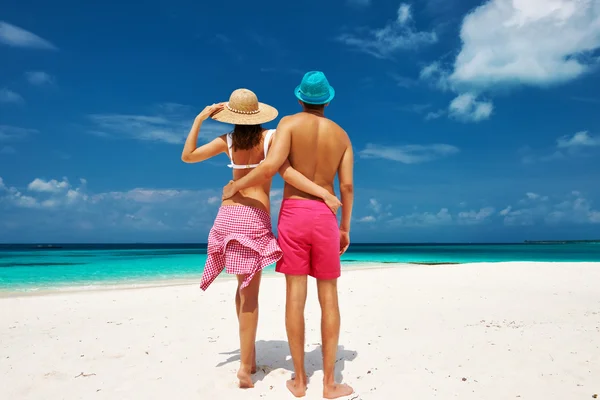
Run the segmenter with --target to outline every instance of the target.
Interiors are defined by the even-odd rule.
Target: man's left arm
[[[227,199],[231,197],[241,190],[251,187],[260,185],[273,177],[288,158],[290,152],[291,142],[291,134],[290,123],[285,116],[280,122],[277,127],[276,133],[271,147],[268,152],[267,156],[261,164],[245,176],[239,180],[230,182],[223,190],[223,199]]]

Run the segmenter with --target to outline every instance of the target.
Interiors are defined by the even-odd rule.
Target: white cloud
[[[91,201],[95,203],[109,199],[114,200],[121,200],[134,202],[151,204],[167,202],[174,198],[189,194],[190,191],[171,189],[154,189],[136,188],[128,191],[106,192],[92,196]]]
[[[438,60],[421,69],[421,79],[429,81],[437,88],[444,91],[450,90],[460,95],[450,104],[450,115],[464,121],[474,122],[488,119],[493,111],[493,104],[489,101],[477,101],[478,94],[496,92],[507,87],[526,85],[544,87],[573,80],[592,70],[599,64],[600,60],[596,53],[600,46],[600,0],[488,0],[463,17],[460,35],[463,44],[452,66],[443,66]],[[537,157],[524,157],[524,163],[534,162]],[[562,154],[554,154],[549,159],[561,158]],[[463,108],[453,108],[460,105],[456,101],[463,101]]]
[[[406,3],[402,3],[399,8],[398,11],[398,15],[397,20],[399,24],[403,25],[407,23],[408,21],[412,19],[412,14],[411,5],[410,5]]]
[[[0,125],[0,141],[10,141],[22,139],[26,137],[31,134],[37,133],[38,131],[34,129],[30,129],[12,126],[6,125]]]
[[[533,192],[528,192],[525,194],[525,198],[522,199],[518,202],[521,204],[526,204],[534,202],[544,202],[549,200],[549,196],[543,196]]]
[[[36,199],[30,196],[24,195],[20,192],[16,192],[12,194],[12,199],[15,205],[16,205],[23,208],[32,208],[43,207],[42,204],[37,202]]]
[[[600,211],[591,211],[588,216],[589,222],[594,223],[600,223]]]
[[[391,146],[385,146],[369,143],[364,150],[359,153],[361,158],[377,158],[397,161],[406,164],[414,164],[427,162],[444,157],[456,154],[460,151],[456,146],[445,144],[419,145]]]
[[[389,205],[384,206],[380,201],[374,198],[370,198],[366,208],[369,210],[369,215],[368,215],[357,220],[360,222],[368,223],[378,221],[385,221],[392,217],[392,213],[390,211],[393,206]]]
[[[386,213],[387,208],[382,206],[380,201],[376,199],[370,199],[367,207],[371,212],[356,221],[366,223],[378,222],[393,227],[403,226],[410,227],[468,226],[473,226],[496,222],[500,222],[507,226],[519,226],[569,224],[600,224],[600,210],[593,207],[592,202],[585,198],[581,192],[573,191],[566,196],[552,199],[548,196],[530,192],[525,195],[525,199],[519,200],[517,207],[509,206],[497,212],[495,207],[489,206],[476,209],[452,212],[445,207],[436,212],[415,212],[392,218],[391,213]],[[461,208],[466,205],[461,203]]]
[[[0,198],[0,204],[3,203],[15,206],[21,208],[42,208],[42,203],[37,201],[34,197],[22,194],[17,188],[13,187],[9,187],[5,185],[0,177],[0,189],[4,192]]]
[[[468,225],[475,225],[483,223],[489,220],[490,217],[494,215],[495,209],[492,207],[486,207],[479,210],[480,211],[473,210],[466,212],[460,212],[458,215],[458,223]]]
[[[16,47],[51,50],[57,50],[57,48],[50,42],[26,30],[0,20],[0,43],[3,43],[9,46]]]
[[[6,88],[2,88],[1,90],[0,88],[0,103],[17,104],[22,104],[25,102],[24,101],[23,97],[19,94]]]
[[[449,114],[450,116],[459,120],[470,122],[478,122],[489,118],[493,111],[493,104],[488,101],[479,101],[474,93],[465,93],[456,97],[449,105]]]
[[[54,78],[49,74],[43,71],[30,71],[25,74],[27,79],[30,84],[39,86],[49,84],[54,84]]]
[[[558,160],[566,160],[573,157],[585,155],[589,152],[585,149],[596,147],[600,147],[600,137],[592,136],[586,131],[576,132],[573,136],[566,135],[557,139],[555,149],[548,149],[544,152],[539,151],[535,151],[528,147],[518,150],[522,157],[522,162],[526,164],[530,164],[538,162],[546,162]]]
[[[61,181],[54,179],[47,181],[36,177],[27,187],[27,190],[31,192],[31,195],[25,195],[20,190],[15,187],[7,187],[3,184],[2,186],[5,192],[4,196],[0,196],[0,203],[5,202],[18,208],[37,209],[54,209],[80,204],[87,201],[88,197],[85,191],[85,179],[80,180],[80,186],[76,188],[72,187],[66,177]]]
[[[448,71],[442,67],[441,63],[437,61],[424,66],[421,70],[419,76],[420,79],[425,81],[432,82],[433,86],[443,91],[446,91],[450,89],[450,85],[448,79]]]
[[[529,226],[534,224],[534,215],[533,210],[527,209],[521,209],[512,211],[505,215],[504,221],[504,225],[509,226]]]
[[[566,136],[558,139],[557,144],[557,148],[566,148],[589,147],[600,146],[600,137],[591,137],[587,131],[583,131],[575,133],[572,137]]]
[[[507,215],[511,212],[512,208],[512,206],[509,206],[505,208],[506,209],[501,210],[499,214],[502,216],[506,216]]]
[[[524,207],[517,209],[509,208],[501,213],[504,217],[504,224],[510,226],[520,226],[533,225],[537,223],[556,224],[562,223],[579,224],[600,223],[600,219],[598,217],[600,212],[592,208],[592,203],[588,200],[580,192],[574,191],[561,201],[556,203],[550,202],[548,196],[542,196],[535,193],[527,193],[527,201],[519,201]]]
[[[52,231],[60,227],[78,231],[82,229],[118,229],[114,232],[123,232],[123,229],[143,231],[162,230],[202,229],[207,231],[213,221],[217,207],[208,200],[217,195],[215,190],[189,190],[138,188],[121,192],[112,192],[90,193],[85,179],[81,179],[79,185],[75,187],[65,178],[61,181],[55,179],[48,181],[36,179],[29,185],[36,189],[25,195],[15,187],[7,187],[0,178],[0,209],[3,213],[1,218],[9,218],[12,225],[23,227],[27,226],[32,229],[48,229]]]
[[[213,205],[219,203],[221,200],[222,199],[216,196],[213,196],[208,198],[207,203]]]
[[[427,65],[422,68],[420,72],[420,78],[423,79],[429,79],[439,74],[442,70],[440,65],[439,62],[434,62],[432,63]]]
[[[377,201],[378,200],[373,198],[369,200],[369,208],[373,210],[376,213],[381,213],[382,209],[382,205]]]
[[[453,219],[448,209],[443,207],[438,213],[431,213],[427,212],[421,213],[415,213],[395,218],[390,221],[391,225],[398,225],[412,227],[424,227],[433,226],[448,225],[452,223]]]
[[[589,71],[597,62],[589,55],[600,47],[600,0],[490,0],[475,9],[464,18],[461,29],[462,48],[455,61],[451,79],[455,84],[489,88],[496,85],[511,85],[524,84],[542,86],[564,82],[574,79]]]
[[[102,134],[109,135],[118,132],[129,135],[138,140],[151,141],[160,141],[172,144],[178,144],[183,143],[184,137],[182,132],[183,128],[178,129],[178,132],[174,131],[169,121],[162,117],[139,115],[101,114],[90,115],[90,119],[99,127],[96,129],[105,130]]]
[[[165,142],[171,144],[182,144],[192,125],[195,115],[194,110],[190,107],[174,103],[165,103],[156,107],[155,113],[151,115],[113,114],[93,114],[88,117],[95,126],[87,132],[100,137],[125,137],[143,141]],[[203,123],[200,133],[200,137],[206,139],[212,139],[231,130],[231,126],[213,121],[209,119]]]
[[[39,178],[35,178],[28,186],[28,191],[41,192],[56,193],[64,191],[70,187],[69,181],[65,178],[61,181],[58,181],[54,179],[47,181]]]
[[[571,223],[584,224],[591,223],[593,224],[600,223],[600,211],[593,209],[590,201],[579,195],[566,200],[554,206],[553,211],[548,214],[545,219],[547,223],[553,224],[560,223]]]
[[[83,192],[83,188],[79,187],[81,188],[73,189],[69,189],[66,194],[66,200],[67,204],[72,204],[82,200],[86,201],[89,197]],[[85,185],[84,181],[81,185]]]
[[[411,15],[410,6],[402,2],[398,9],[396,17],[382,28],[374,30],[360,30],[355,33],[346,33],[339,36],[337,40],[349,46],[378,58],[389,58],[397,52],[404,50],[411,50],[419,47],[436,43],[438,39],[436,32],[417,31],[411,21]]]
[[[446,114],[446,110],[442,109],[439,110],[430,112],[426,115],[425,120],[434,120],[442,117]]]

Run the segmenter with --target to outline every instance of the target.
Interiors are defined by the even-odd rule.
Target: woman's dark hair
[[[262,137],[262,133],[263,129],[261,125],[235,125],[232,136],[232,144],[234,150],[248,150],[253,148],[259,144]]]

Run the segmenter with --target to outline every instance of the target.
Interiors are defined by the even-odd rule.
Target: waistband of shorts
[[[281,207],[292,208],[315,209],[319,209],[326,208],[328,209],[327,205],[321,200],[305,199],[288,199],[283,199]]]

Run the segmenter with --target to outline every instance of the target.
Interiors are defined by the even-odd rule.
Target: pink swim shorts
[[[278,228],[278,243],[283,252],[283,257],[277,262],[276,271],[288,275],[309,275],[317,279],[327,280],[339,278],[341,273],[340,253],[340,239],[337,218],[323,202],[314,200],[285,199],[282,204],[279,217]]]

